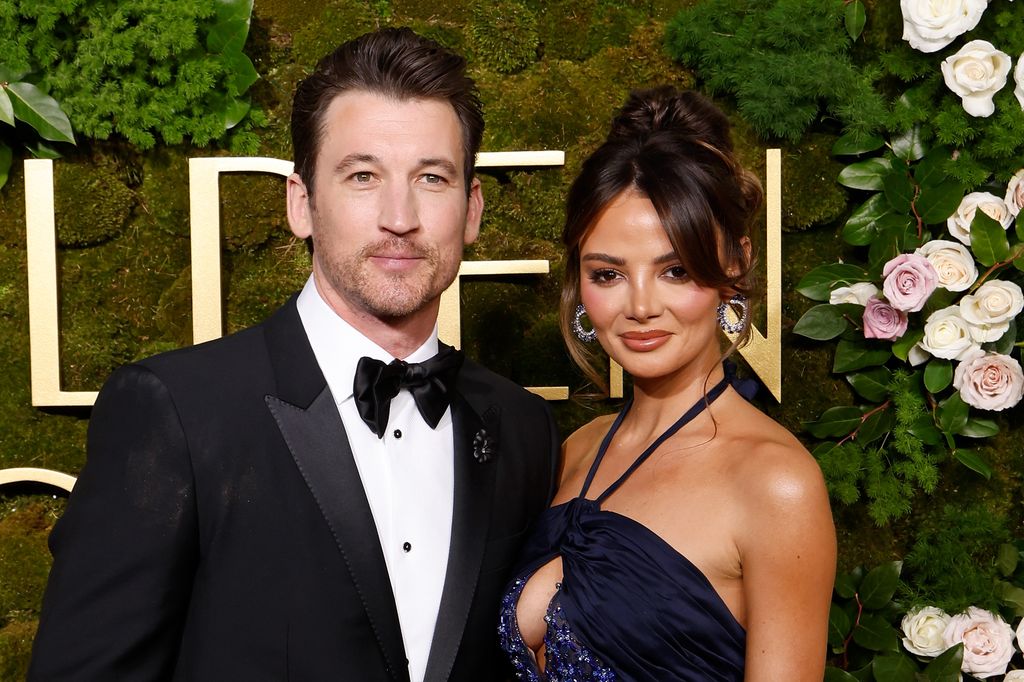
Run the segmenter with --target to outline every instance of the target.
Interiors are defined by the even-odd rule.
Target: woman
[[[563,239],[569,252],[562,301],[563,330],[572,354],[593,380],[601,381],[585,342],[594,340],[633,377],[633,398],[618,416],[597,417],[566,440],[560,490],[525,547],[521,565],[502,605],[500,635],[521,679],[558,681],[679,680],[815,681],[823,679],[828,613],[835,568],[835,535],[824,483],[815,461],[791,434],[751,405],[733,389],[723,367],[722,328],[746,338],[749,328],[747,294],[751,261],[747,227],[762,198],[759,183],[735,161],[725,116],[699,94],[663,88],[634,94],[614,122],[607,141],[585,163],[570,192]],[[585,313],[594,330],[588,332],[580,321]]]

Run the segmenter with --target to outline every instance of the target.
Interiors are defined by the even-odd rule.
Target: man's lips
[[[636,351],[648,351],[656,349],[668,341],[671,336],[669,332],[662,330],[648,330],[644,331],[634,331],[622,333],[620,337],[627,348]]]
[[[378,266],[390,270],[402,270],[409,269],[416,266],[423,257],[415,253],[385,253],[372,254],[369,258]]]

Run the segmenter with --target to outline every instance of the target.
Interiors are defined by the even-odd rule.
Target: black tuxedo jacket
[[[395,603],[375,526],[337,409],[305,335],[293,300],[262,324],[223,339],[147,359],[117,370],[101,390],[89,426],[87,462],[49,542],[54,558],[29,675],[29,680],[210,680],[407,681],[407,666]],[[454,510],[449,565],[426,673],[426,681],[504,679],[507,665],[497,648],[496,624],[501,594],[526,529],[549,502],[555,482],[557,437],[546,402],[468,360],[461,371],[453,406],[455,474]],[[488,436],[497,447],[490,459],[474,457],[474,439]]]

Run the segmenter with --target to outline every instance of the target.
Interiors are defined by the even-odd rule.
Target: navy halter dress
[[[643,452],[619,479],[593,501],[585,497],[597,469],[629,406],[623,409],[602,442],[579,496],[542,514],[524,548],[522,560],[502,602],[499,629],[501,645],[509,655],[520,679],[529,682],[671,682],[742,681],[744,672],[745,632],[700,570],[651,530],[626,516],[601,509],[601,504],[667,439],[696,416],[730,384],[727,376]],[[537,569],[560,554],[564,576],[550,603],[545,618],[545,670],[542,674],[519,632],[516,607],[524,585]]]

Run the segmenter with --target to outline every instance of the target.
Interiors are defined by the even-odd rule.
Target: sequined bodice
[[[594,500],[585,496],[602,457],[628,407],[623,410],[602,443],[579,497],[544,511],[524,549],[522,560],[501,604],[499,631],[501,644],[510,657],[520,679],[526,682],[697,681],[717,680],[735,682],[743,679],[745,632],[700,570],[650,529],[627,516],[601,509],[601,503],[663,442],[704,408],[702,400],[645,451],[620,479]],[[556,556],[562,558],[563,578],[545,613],[545,662],[543,674],[520,636],[516,608],[521,592],[532,573]],[[725,379],[708,393],[709,403],[725,389]]]

